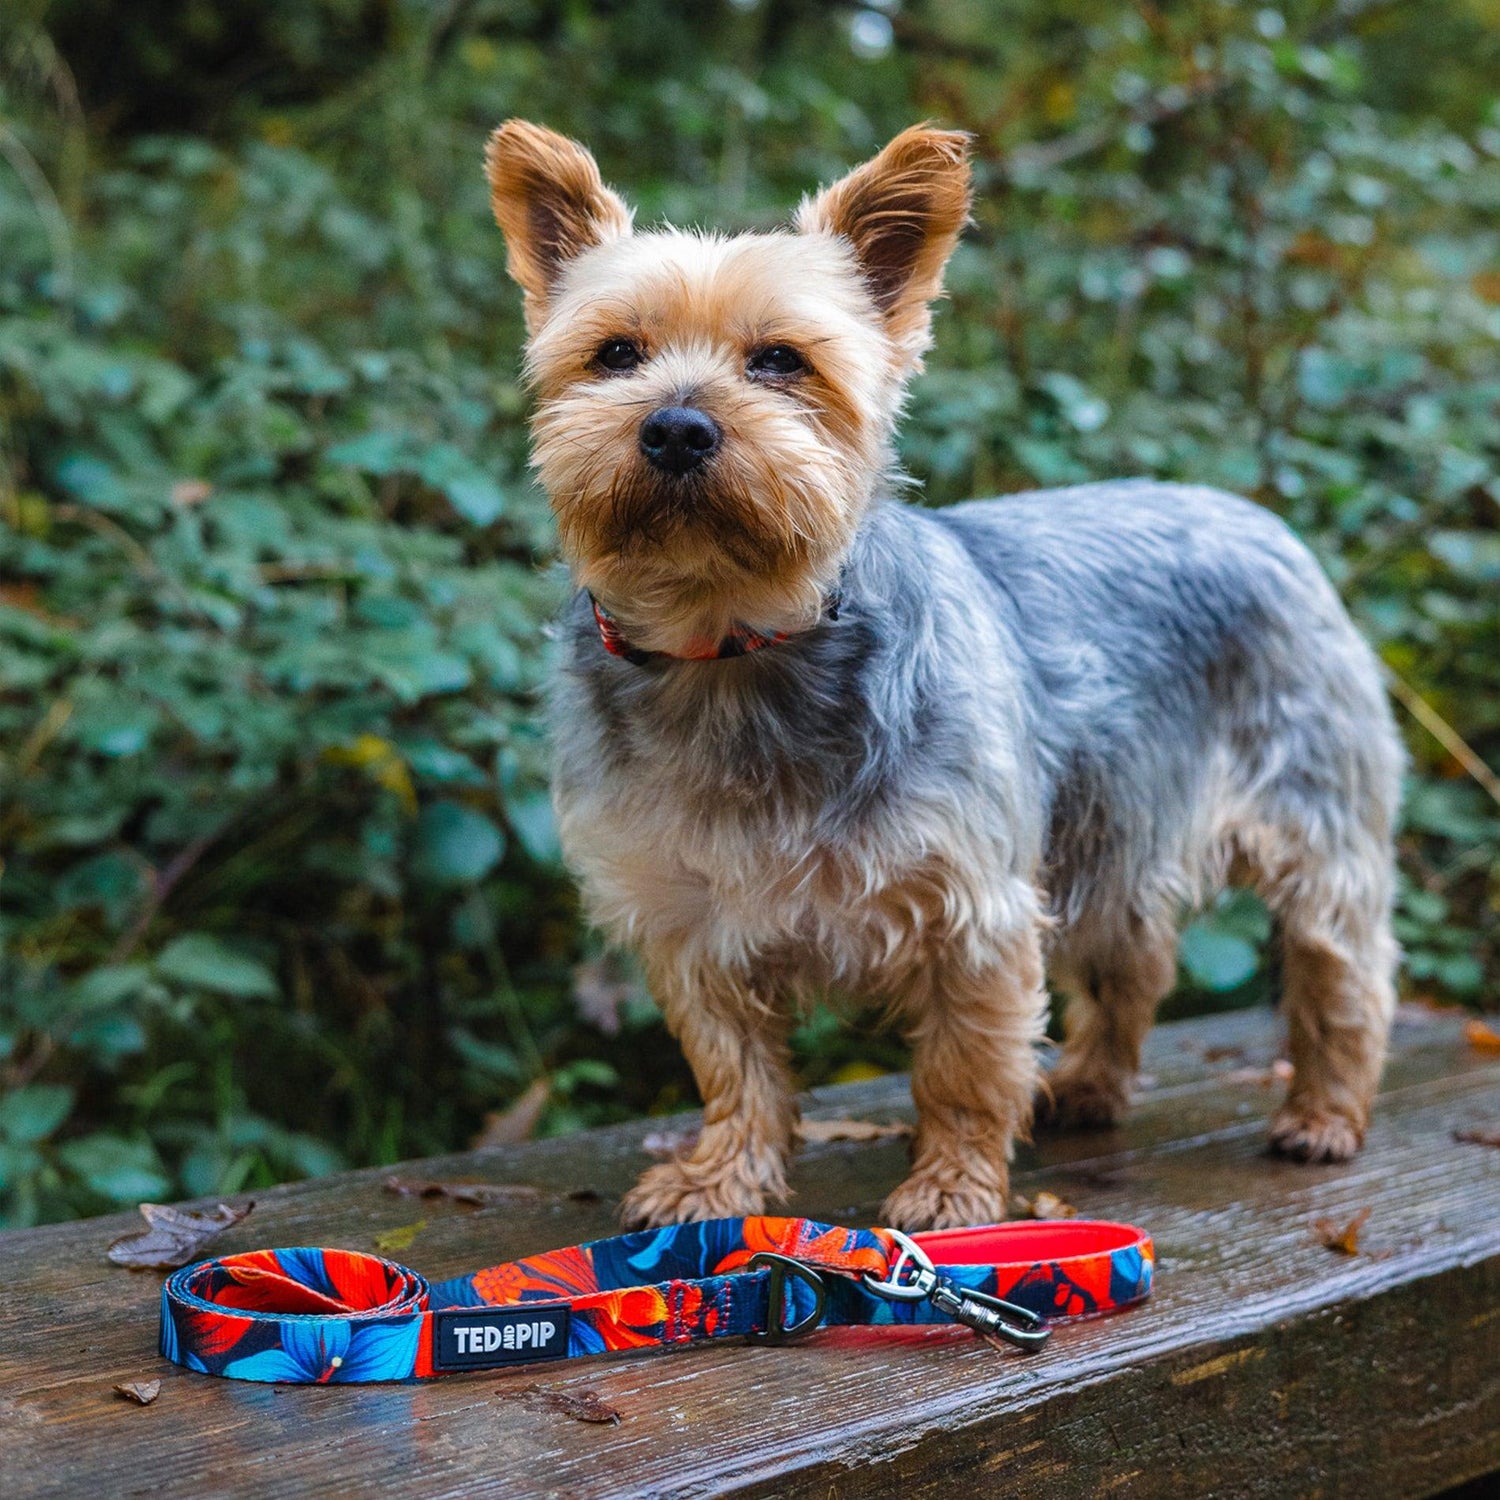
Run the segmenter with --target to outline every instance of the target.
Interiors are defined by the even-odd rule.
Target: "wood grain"
[[[1266,1158],[1261,1139],[1276,1088],[1260,1080],[1274,1055],[1273,1018],[1248,1013],[1159,1027],[1147,1047],[1151,1085],[1121,1130],[1045,1139],[1021,1156],[1016,1189],[1054,1191],[1084,1214],[1140,1222],[1157,1238],[1159,1292],[1140,1310],[1062,1327],[1039,1357],[1002,1355],[961,1331],[833,1331],[783,1350],[731,1346],[598,1359],[395,1387],[266,1387],[209,1379],[164,1365],[154,1353],[159,1275],[110,1268],[103,1249],[130,1224],[127,1215],[0,1235],[0,1492],[6,1496],[366,1493],[436,1496],[877,1496],[1174,1494],[1415,1496],[1500,1469],[1500,1149],[1454,1141],[1454,1130],[1500,1122],[1500,1061],[1467,1047],[1450,1017],[1402,1025],[1366,1151],[1349,1166],[1303,1167]],[[614,1201],[644,1164],[646,1123],[276,1189],[216,1249],[313,1243],[367,1249],[380,1231],[427,1219],[403,1261],[435,1277],[610,1232]],[[798,1212],[866,1224],[904,1167],[904,1141],[809,1146],[795,1176]],[[389,1172],[532,1185],[542,1198],[476,1209],[390,1197],[380,1186]],[[808,1112],[825,1117],[911,1118],[904,1079],[884,1079],[816,1093]],[[535,1382],[552,1391],[594,1391],[623,1417],[619,1426],[584,1425],[524,1389]],[[1315,1241],[1313,1220],[1349,1218],[1369,1206],[1359,1257],[1337,1256]],[[161,1377],[161,1397],[141,1408],[112,1394],[116,1382]],[[562,1196],[584,1186],[602,1195],[590,1204]]]

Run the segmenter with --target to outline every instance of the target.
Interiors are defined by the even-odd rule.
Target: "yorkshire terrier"
[[[510,120],[488,141],[488,186],[526,312],[528,377],[535,390],[534,465],[554,509],[577,593],[566,619],[566,663],[552,697],[556,799],[562,843],[595,921],[635,949],[704,1097],[704,1126],[691,1151],[647,1171],[621,1208],[635,1226],[756,1213],[783,1196],[797,1113],[787,1045],[789,1018],[808,995],[829,990],[886,1001],[909,1027],[918,1122],[911,1174],[885,1201],[882,1222],[907,1228],[985,1223],[1005,1215],[1009,1156],[1039,1108],[1064,1124],[1107,1125],[1124,1110],[1155,1007],[1174,985],[1178,918],[1225,884],[1251,884],[1278,920],[1293,1074],[1270,1141],[1294,1159],[1342,1161],[1361,1145],[1393,1015],[1392,833],[1403,756],[1375,663],[1310,554],[1276,517],[1249,501],[1195,485],[1112,481],[925,510],[900,503],[892,437],[907,385],[930,342],[930,307],[971,204],[966,136],[925,126],[908,129],[865,165],[802,203],[789,228],[730,236],[663,228],[641,233],[583,146],[536,125]],[[1048,1003],[1044,975],[1068,997],[1065,1046],[1045,1085],[1037,1058]]]

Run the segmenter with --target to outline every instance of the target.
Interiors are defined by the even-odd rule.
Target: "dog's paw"
[[[1119,1124],[1128,1107],[1128,1089],[1118,1081],[1081,1075],[1055,1077],[1041,1087],[1035,1096],[1033,1120],[1037,1127],[1064,1130],[1109,1129]]]
[[[1353,1157],[1362,1145],[1363,1132],[1355,1122],[1344,1116],[1312,1109],[1286,1106],[1274,1117],[1270,1131],[1270,1147],[1275,1154],[1308,1163],[1343,1162]]]
[[[620,1203],[619,1217],[624,1229],[653,1228],[699,1220],[757,1215],[763,1211],[766,1196],[734,1177],[731,1166],[722,1176],[714,1177],[701,1165],[670,1160],[649,1169]]]
[[[899,1186],[883,1203],[880,1221],[882,1225],[912,1231],[952,1228],[997,1222],[1005,1215],[1005,1196],[1004,1191],[948,1176],[934,1177],[914,1175]]]

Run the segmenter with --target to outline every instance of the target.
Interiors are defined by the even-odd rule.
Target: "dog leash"
[[[1150,1292],[1154,1259],[1151,1238],[1132,1226],[1095,1221],[1008,1224],[907,1235],[891,1229],[852,1230],[797,1218],[753,1217],[706,1221],[607,1238],[491,1267],[431,1285],[419,1274],[381,1257],[347,1250],[298,1248],[257,1251],[211,1259],[172,1273],[162,1287],[160,1350],[167,1359],[193,1370],[236,1379],[283,1383],[343,1383],[402,1380],[652,1346],[679,1346],[734,1337],[779,1344],[821,1327],[960,1323],[1032,1350],[1047,1339],[1050,1320],[1115,1310],[1139,1301]]]

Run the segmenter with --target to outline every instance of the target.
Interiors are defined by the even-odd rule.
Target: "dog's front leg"
[[[798,1114],[788,1063],[786,1014],[769,988],[745,975],[691,961],[679,951],[655,950],[644,955],[652,989],[692,1069],[705,1107],[702,1131],[690,1151],[648,1170],[621,1203],[620,1218],[628,1228],[761,1213],[767,1199],[787,1196],[785,1172]]]
[[[1034,1045],[1044,1031],[1047,1004],[1038,934],[1030,928],[995,945],[991,959],[976,968],[971,954],[939,952],[913,979],[905,997],[914,1047],[912,1089],[919,1116],[911,1175],[885,1200],[882,1223],[912,1230],[990,1223],[1005,1217],[1009,1161],[1015,1139],[1028,1130],[1039,1072]]]

